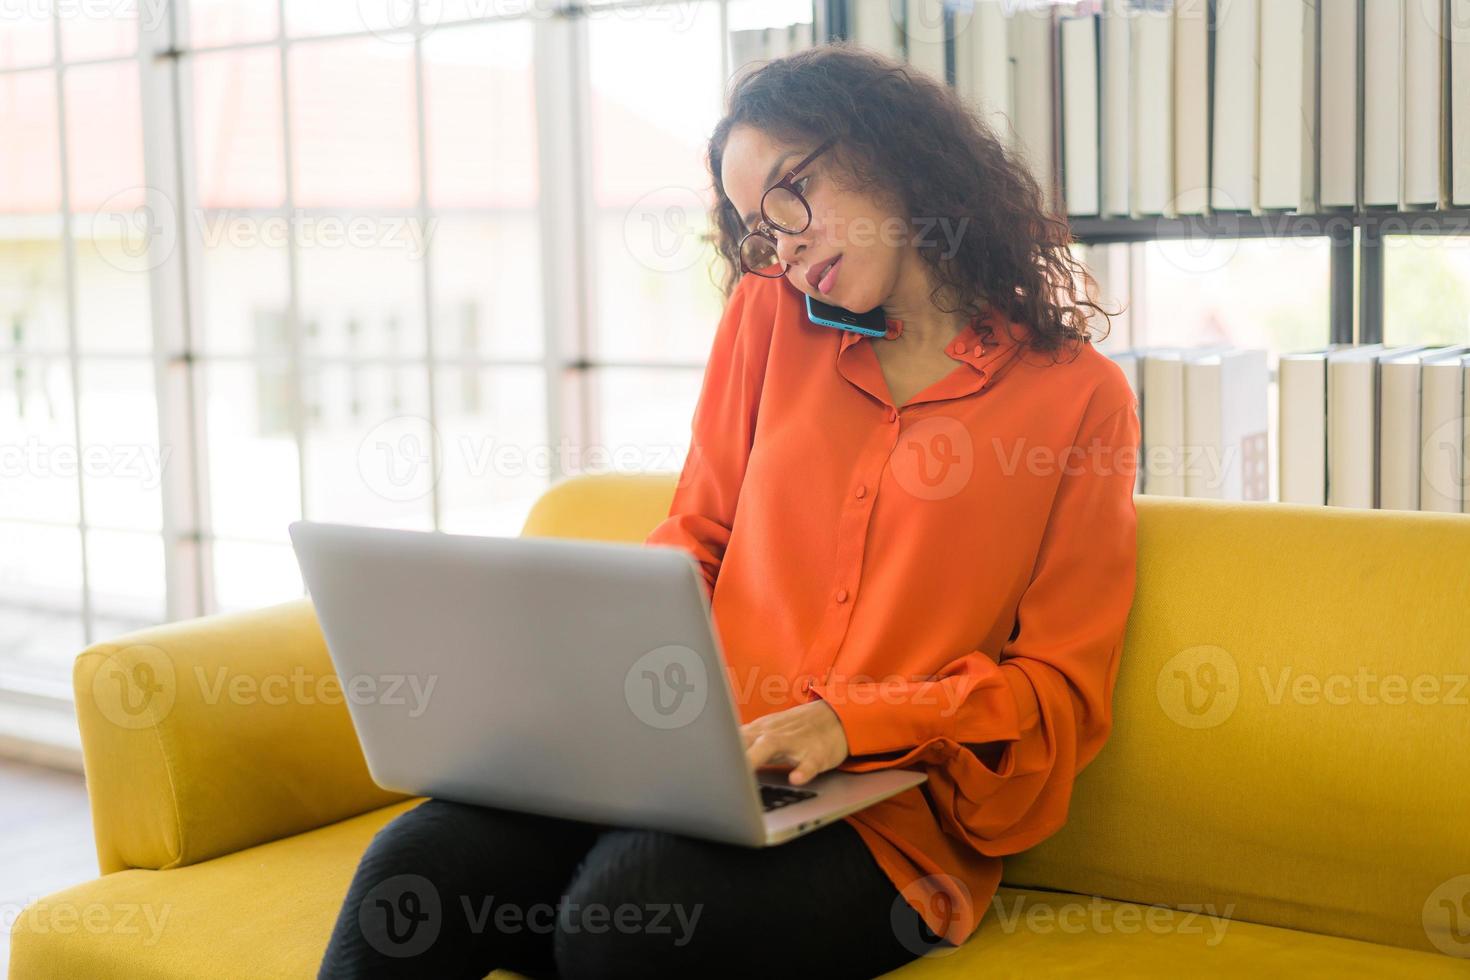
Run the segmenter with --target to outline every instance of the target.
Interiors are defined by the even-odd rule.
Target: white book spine
[[[1209,25],[1207,0],[1180,0],[1175,4],[1174,31],[1173,125],[1174,131],[1173,212],[1179,214],[1202,214],[1209,208],[1209,151],[1208,128],[1209,104]]]
[[[1457,206],[1470,205],[1470,0],[1449,0],[1451,12],[1449,21],[1451,90],[1451,149],[1450,174],[1452,203]]]
[[[1404,155],[1400,205],[1436,205],[1440,191],[1441,101],[1441,18],[1442,0],[1404,0],[1408,5],[1404,22],[1405,40],[1401,112]]]
[[[1225,211],[1259,211],[1259,173],[1257,169],[1260,27],[1260,10],[1258,0],[1230,0],[1217,8],[1215,77],[1214,82],[1215,125],[1212,149],[1214,178],[1211,190],[1212,208]]]
[[[1321,202],[1324,207],[1353,207],[1356,203],[1357,111],[1357,0],[1323,0],[1321,8]]]
[[[1364,42],[1364,204],[1369,205],[1398,205],[1401,196],[1402,90],[1404,39],[1404,0],[1365,0]]]

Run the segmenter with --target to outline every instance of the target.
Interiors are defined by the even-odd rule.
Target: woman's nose
[[[806,249],[809,242],[808,234],[810,230],[796,235],[790,235],[777,231],[775,233],[777,245],[777,256],[782,263],[788,266],[795,266],[799,257]]]

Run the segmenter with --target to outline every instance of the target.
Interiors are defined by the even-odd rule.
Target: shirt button
[[[984,347],[977,347],[973,352],[973,356],[978,357],[976,358],[983,356],[984,352]]]
[[[848,597],[848,592],[844,589],[839,589],[835,596],[836,600],[839,604],[847,602]]]
[[[800,683],[799,688],[802,694],[806,694],[810,692],[813,684],[809,678],[804,678]]]
[[[967,351],[967,346],[963,343],[957,343],[955,346],[955,353],[959,354],[963,354]]]
[[[859,485],[855,491],[855,496],[860,499],[865,497],[866,493],[866,487],[863,485]]]
[[[894,409],[890,408],[888,411],[887,420],[891,423],[896,421],[898,417],[898,412]]]

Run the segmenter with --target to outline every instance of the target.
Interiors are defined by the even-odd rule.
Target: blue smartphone
[[[807,313],[811,322],[821,325],[855,332],[872,337],[883,337],[888,333],[887,320],[882,307],[877,307],[865,313],[858,313],[818,301],[807,295],[806,300]]]

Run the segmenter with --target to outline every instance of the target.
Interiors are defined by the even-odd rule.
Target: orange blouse
[[[1133,493],[1140,438],[1136,401],[1121,369],[1089,343],[1056,355],[1023,349],[1017,324],[992,311],[969,325],[946,348],[955,369],[895,409],[870,338],[809,322],[802,292],[787,280],[745,275],[731,294],[717,329],[692,424],[692,443],[668,513],[645,543],[683,547],[701,564],[742,723],[820,696],[839,716],[851,750],[842,771],[923,766],[928,782],[848,817],[893,883],[936,933],[960,944],[974,931],[1001,880],[1002,857],[1041,842],[1064,824],[1074,775],[1097,754],[1110,731],[1112,693],[1135,584],[1136,520]],[[889,338],[902,332],[902,322],[889,319]]]

